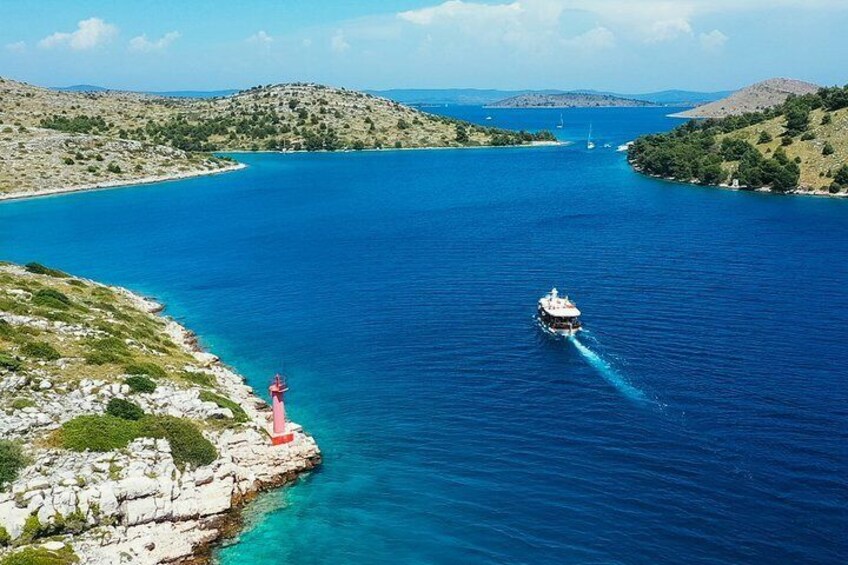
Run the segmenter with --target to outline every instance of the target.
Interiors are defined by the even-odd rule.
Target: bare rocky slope
[[[720,118],[752,112],[758,112],[775,107],[783,103],[791,95],[797,95],[812,94],[818,91],[820,87],[814,84],[798,80],[782,78],[774,78],[754,84],[735,92],[726,98],[696,107],[690,110],[672,115],[674,117],[698,119],[703,118]]]
[[[63,564],[163,563],[190,559],[204,552],[233,517],[233,509],[261,489],[289,481],[320,463],[320,453],[313,439],[294,423],[288,423],[295,440],[282,446],[271,446],[268,433],[270,412],[266,403],[213,355],[199,350],[192,335],[178,324],[155,314],[161,306],[120,288],[109,287],[32,264],[23,268],[0,264],[0,564],[42,563]]]

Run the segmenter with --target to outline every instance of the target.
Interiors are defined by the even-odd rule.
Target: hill
[[[492,103],[489,107],[502,108],[567,108],[590,107],[636,107],[655,106],[656,104],[648,101],[623,98],[608,94],[599,94],[583,92],[568,92],[570,93],[548,94],[533,93],[519,95]]]
[[[782,104],[791,95],[801,95],[815,93],[820,87],[814,84],[792,79],[774,78],[747,87],[735,92],[720,100],[702,105],[687,111],[672,115],[673,117],[688,118],[719,118],[751,112],[759,112]]]
[[[138,91],[142,94],[147,94],[155,96],[183,98],[212,98],[228,96],[240,92],[236,89],[228,89],[224,90],[210,90],[212,91],[196,90],[164,91]],[[74,85],[65,87],[52,87],[52,90],[72,92],[105,92],[111,90],[104,87],[93,85]]]
[[[821,89],[814,94],[791,96],[782,104],[765,111],[697,122],[691,121],[668,133],[641,137],[630,147],[629,160],[636,169],[648,174],[675,180],[710,185],[724,185],[781,192],[797,192],[846,196],[848,192],[848,86]]]
[[[422,112],[393,101],[358,92],[312,84],[285,84],[257,87],[229,96],[209,99],[175,98],[114,91],[81,92],[46,89],[0,78],[0,140],[4,172],[0,179],[0,193],[18,193],[57,183],[85,186],[136,182],[149,179],[152,171],[159,177],[199,174],[233,165],[207,154],[213,151],[276,151],[355,150],[376,148],[455,147],[522,144],[554,138],[549,132],[534,134],[488,128]]]

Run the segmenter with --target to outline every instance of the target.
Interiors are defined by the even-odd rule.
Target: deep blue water
[[[614,147],[639,133],[672,127],[663,109],[565,111],[563,137],[582,141],[591,121],[600,147],[590,153],[582,143],[567,147],[281,155],[239,155],[251,167],[238,173],[181,182],[0,204],[0,257],[23,262],[32,260],[155,295],[260,390],[281,367],[290,376],[289,412],[315,435],[325,454],[324,467],[293,487],[262,497],[248,512],[249,530],[218,555],[224,564],[333,563],[759,563],[844,562],[848,556],[848,293],[848,202],[804,197],[783,197],[672,185],[635,175]],[[544,337],[532,322],[536,300],[554,284],[578,301],[588,330],[577,345]],[[535,128],[556,125],[560,111],[458,109],[461,115],[503,126]]]

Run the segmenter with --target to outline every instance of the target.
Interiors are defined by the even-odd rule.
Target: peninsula
[[[300,83],[260,86],[228,96],[206,99],[174,98],[116,91],[58,91],[0,78],[0,197],[17,197],[146,182],[228,171],[240,166],[233,161],[210,154],[217,151],[325,151],[373,149],[523,145],[538,141],[555,141],[549,132],[529,133],[490,128],[427,113],[369,94],[314,84]]]
[[[238,507],[262,489],[287,482],[319,465],[322,456],[314,440],[291,421],[285,431],[294,434],[292,442],[272,447],[268,432],[270,409],[237,375],[214,356],[199,349],[193,334],[173,321],[157,315],[162,306],[126,290],[102,285],[32,263],[24,267],[0,264],[0,408],[5,414],[0,420],[0,563],[113,563],[117,554],[140,563],[173,562],[203,555],[234,517]]]
[[[815,93],[798,96],[789,95],[783,103],[763,111],[700,121],[691,121],[667,133],[643,136],[637,139],[629,149],[629,161],[639,171],[655,176],[688,183],[753,189],[784,193],[788,192],[840,196],[848,196],[848,87],[821,88]]]

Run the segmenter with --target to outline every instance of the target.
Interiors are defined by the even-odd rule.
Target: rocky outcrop
[[[61,368],[75,366],[70,358],[40,363],[26,369],[8,370],[0,378],[0,398],[26,400],[17,409],[0,410],[0,438],[15,440],[24,446],[30,460],[0,495],[0,524],[17,545],[54,545],[56,550],[69,545],[83,564],[162,563],[190,558],[218,538],[232,511],[260,490],[288,482],[319,464],[322,456],[314,440],[298,424],[288,423],[295,440],[282,446],[272,446],[269,439],[270,409],[239,376],[211,354],[197,349],[195,336],[174,321],[160,321],[161,334],[181,349],[186,358],[181,370],[212,382],[216,393],[240,406],[248,421],[235,424],[233,410],[200,399],[200,387],[164,378],[158,379],[155,391],[133,395],[128,385],[107,377],[67,379]],[[176,464],[168,439],[140,437],[123,448],[107,452],[76,452],[54,447],[48,439],[52,431],[79,415],[102,414],[112,398],[133,399],[146,413],[173,416],[196,422],[218,453],[213,463],[195,468]],[[87,326],[46,320],[33,316],[0,312],[0,318],[11,327],[37,327],[65,338],[87,340],[98,336]],[[162,306],[122,289],[110,288],[121,302],[150,317]],[[16,267],[0,267],[0,272],[32,277]],[[0,548],[0,556],[15,550]]]

